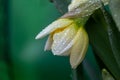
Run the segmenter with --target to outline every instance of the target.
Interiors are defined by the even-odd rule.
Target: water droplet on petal
[[[72,44],[72,41],[77,31],[76,27],[75,29],[76,25],[74,24],[72,24],[64,30],[58,33],[55,33],[53,37],[53,40],[52,51],[54,55],[65,55],[63,53],[71,48]],[[66,50],[66,48],[67,48],[67,49]]]

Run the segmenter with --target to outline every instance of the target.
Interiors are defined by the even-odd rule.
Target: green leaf
[[[116,62],[118,63],[119,69],[120,67],[120,53],[119,55],[120,49],[120,39],[119,41],[120,37],[120,32],[117,30],[116,25],[113,20],[112,18],[107,12],[104,7],[103,5],[101,8],[101,9],[103,13],[104,17],[106,21],[105,20],[106,24],[108,33],[110,44],[113,52],[114,58],[115,56]]]
[[[85,59],[83,60],[82,65],[83,66],[83,72],[84,73],[83,76],[84,76],[85,80],[102,80],[102,75],[101,75],[101,72],[97,62],[93,53],[91,47],[88,48],[88,51],[89,53],[87,53]],[[86,79],[88,77],[88,79]],[[86,76],[88,76],[86,77]],[[85,76],[84,75],[85,75]],[[84,79],[83,80],[84,80]]]
[[[120,75],[120,69],[117,61],[115,60],[117,60],[114,54],[115,51],[116,53],[118,50],[114,49],[119,46],[119,44],[115,46],[115,43],[118,43],[113,41],[117,40],[118,42],[119,38],[114,35],[118,35],[117,36],[119,35],[115,33],[113,35],[113,32],[118,32],[115,28],[115,26],[112,26],[111,31],[111,33],[108,33],[109,30],[108,25],[105,20],[103,14],[99,9],[98,12],[97,10],[93,16],[93,18],[90,18],[86,25],[87,26],[86,29],[89,35],[90,41],[91,44],[93,48],[96,52],[97,54],[106,66],[108,69],[112,74],[115,78],[119,80],[120,78],[119,73]],[[111,41],[115,42],[111,45]],[[113,50],[113,46],[114,44],[114,48]],[[116,54],[118,54],[117,52]]]
[[[81,64],[77,67],[76,72],[78,74],[75,74],[77,77],[77,80],[102,80],[102,75],[100,69],[100,67],[99,67],[94,55],[92,51],[91,46],[89,46],[88,51],[87,50],[86,56]],[[76,79],[72,79],[75,80],[76,80]]]
[[[116,27],[113,20],[112,20],[108,22],[110,23],[109,24],[107,28],[109,39],[112,51],[117,63],[118,63],[119,69],[120,67],[120,33]]]
[[[120,7],[120,0],[110,0],[110,4],[109,4],[112,15],[117,26],[120,32],[120,9],[119,11]]]

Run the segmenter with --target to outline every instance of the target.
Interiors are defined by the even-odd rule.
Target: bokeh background
[[[40,40],[35,40],[35,36],[45,27],[53,21],[60,17],[61,15],[56,8],[53,3],[50,3],[49,0],[0,0],[0,48],[1,46],[0,53],[0,80],[72,80],[74,75],[74,73],[71,69],[69,62],[69,57],[65,57],[55,56],[49,51],[44,52],[44,47],[47,37],[44,38]],[[93,73],[88,73],[92,75],[88,76],[86,71],[82,76],[87,76],[84,78],[87,78],[84,80],[90,80],[90,77],[94,77],[99,78],[99,76],[96,76],[96,72],[100,72],[91,49],[91,47],[89,47],[86,57],[83,63],[87,64],[81,66],[87,66],[87,72],[92,71],[92,69],[94,69]],[[80,69],[82,69],[82,70],[86,69],[86,67]],[[86,63],[86,59],[89,63],[88,62]],[[91,65],[89,65],[90,62]]]

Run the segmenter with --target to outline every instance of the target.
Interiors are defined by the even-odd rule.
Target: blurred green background
[[[49,24],[56,19],[61,16],[61,15],[55,7],[54,4],[51,3],[47,0],[0,0],[0,47],[1,47],[0,52],[0,80],[72,80],[72,71],[70,67],[69,61],[69,57],[65,57],[53,56],[53,54],[49,51],[44,52],[44,47],[47,37],[44,38],[40,40],[35,40],[35,37],[38,33],[40,31]],[[84,68],[80,68],[86,71],[86,73],[82,76],[87,76],[85,80],[94,80],[98,78],[97,74],[100,74],[99,71],[97,64],[91,50],[91,48],[89,48],[87,55],[84,61]],[[90,70],[93,73],[89,73]],[[90,64],[87,62],[89,60]],[[92,74],[88,76],[87,74]]]
[[[61,15],[59,13],[56,9],[52,3],[51,3],[47,0],[13,0],[11,1],[10,2],[10,17],[9,19],[10,23],[11,43],[11,56],[13,63],[14,68],[15,80],[49,80],[47,79],[54,80],[70,80],[70,73],[71,75],[70,68],[68,58],[60,57],[53,56],[51,52],[44,52],[44,45],[46,41],[47,37],[43,39],[39,40],[35,40],[35,37],[38,33],[40,31],[46,26]]]

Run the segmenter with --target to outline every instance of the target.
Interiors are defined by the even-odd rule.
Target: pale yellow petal
[[[49,36],[46,42],[45,46],[44,51],[49,50],[51,50],[52,42],[53,44],[53,38],[52,37],[54,36],[50,35]]]
[[[71,48],[70,48],[67,50],[62,52],[62,54],[58,56],[69,56],[69,55],[71,51]]]
[[[70,63],[73,69],[74,69],[81,63],[85,56],[88,46],[88,42],[89,42],[87,33],[86,32],[82,26],[78,31],[76,35],[74,41],[75,39],[75,42],[72,48],[71,49],[70,59]]]
[[[43,37],[49,34],[57,29],[66,27],[73,23],[73,20],[67,19],[59,19],[55,21],[49,25],[38,34],[35,39],[38,39]]]
[[[73,45],[73,41],[72,41],[74,37],[77,32],[77,28],[76,24],[71,24],[69,27],[65,28],[62,32],[56,33],[54,34],[53,39],[52,51],[54,55],[66,55],[64,53],[68,51],[72,46]],[[67,55],[69,55],[68,53]]]

